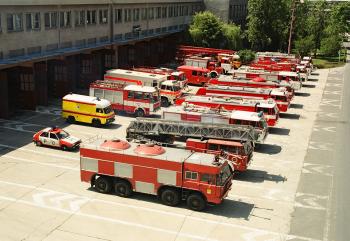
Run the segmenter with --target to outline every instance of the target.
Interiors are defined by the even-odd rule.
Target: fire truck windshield
[[[230,165],[225,165],[221,171],[220,174],[218,174],[216,179],[217,183],[216,182],[217,186],[224,186],[226,182],[231,176],[232,175],[231,170],[229,166]]]
[[[109,107],[105,107],[103,110],[105,114],[108,114],[113,111],[112,110],[111,106],[107,106]]]

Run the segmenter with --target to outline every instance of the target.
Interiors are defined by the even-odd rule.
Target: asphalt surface
[[[211,206],[203,212],[194,212],[187,209],[184,203],[176,208],[161,205],[155,196],[136,194],[127,199],[98,193],[90,188],[90,184],[80,182],[79,167],[79,152],[65,152],[55,149],[35,146],[32,142],[32,136],[35,132],[48,126],[56,125],[64,128],[73,135],[85,140],[96,135],[106,135],[124,138],[126,129],[133,117],[125,115],[118,115],[114,124],[104,128],[95,128],[89,125],[67,124],[60,116],[60,100],[55,100],[46,107],[38,107],[36,111],[19,110],[15,116],[8,120],[0,119],[0,241],[30,240],[59,241],[65,240],[84,241],[117,240],[164,241],[216,240],[225,241],[276,241],[291,240],[320,241],[324,238],[317,234],[323,232],[323,226],[311,227],[313,223],[319,223],[326,216],[332,217],[332,212],[326,212],[331,195],[328,187],[332,186],[329,172],[335,170],[329,168],[331,161],[332,139],[323,136],[334,132],[333,125],[325,125],[330,121],[338,121],[331,112],[337,103],[326,96],[324,88],[330,91],[336,91],[340,88],[337,79],[327,79],[329,70],[319,70],[296,95],[288,112],[281,115],[277,127],[272,128],[265,142],[254,153],[253,161],[246,172],[236,177],[229,195],[221,205]],[[335,78],[341,73],[341,69],[334,73]],[[325,85],[333,81],[335,85]],[[326,118],[323,122],[316,118]],[[333,233],[329,227],[328,235]],[[325,127],[325,131],[316,131]]]
[[[345,67],[330,69],[319,110],[314,124],[297,191],[296,200],[301,199],[305,205],[304,207],[296,207],[292,216],[290,234],[307,237],[311,240],[346,241],[350,240],[350,230],[349,226],[350,214],[349,208],[350,202],[349,186],[350,182],[349,170],[350,166],[350,147],[349,143],[350,131],[349,121],[350,113],[350,63],[346,63]],[[301,240],[296,237],[294,240]]]

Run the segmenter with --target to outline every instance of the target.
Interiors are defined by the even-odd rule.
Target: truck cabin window
[[[211,184],[215,184],[215,177],[213,175],[207,174],[202,174],[204,173],[200,174],[200,181],[206,183]]]

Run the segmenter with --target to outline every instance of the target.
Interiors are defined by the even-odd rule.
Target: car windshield
[[[224,186],[227,180],[231,177],[232,173],[230,168],[229,165],[225,165],[221,171],[219,175],[218,173],[216,180],[217,180],[217,186]]]
[[[63,139],[69,137],[69,133],[68,133],[65,131],[61,130],[61,131],[57,133],[57,135],[59,139]]]
[[[181,90],[180,86],[174,85],[173,87],[173,91],[176,92]]]
[[[108,114],[113,111],[112,110],[111,106],[107,106],[109,107],[106,107],[103,109],[105,114]]]

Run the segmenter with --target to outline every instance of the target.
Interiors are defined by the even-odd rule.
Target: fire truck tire
[[[219,74],[215,71],[211,71],[209,75],[211,78],[216,78],[218,75]]]
[[[124,180],[117,180],[114,186],[116,195],[122,197],[129,197],[132,193],[131,184]]]
[[[137,109],[135,113],[136,117],[144,117],[145,116],[145,112],[141,109],[138,109],[138,111]]]
[[[189,195],[187,199],[187,205],[189,209],[196,211],[202,211],[206,206],[206,201],[201,194],[197,193],[193,193]]]
[[[169,100],[166,98],[162,97],[161,100],[161,106],[164,107],[168,107],[170,104]]]
[[[71,116],[68,116],[67,121],[67,122],[72,124],[75,123],[76,119],[75,121],[75,117]]]
[[[61,147],[63,151],[68,151],[69,150],[67,146],[64,145]]]
[[[99,176],[95,182],[95,187],[98,192],[106,194],[111,192],[112,187],[110,179],[106,177],[102,176]]]
[[[179,204],[180,200],[179,193],[178,191],[174,189],[167,188],[162,191],[160,196],[161,198],[162,203],[169,206],[175,206]]]
[[[92,125],[95,127],[100,127],[101,125],[101,121],[98,119],[93,119],[92,121]]]

